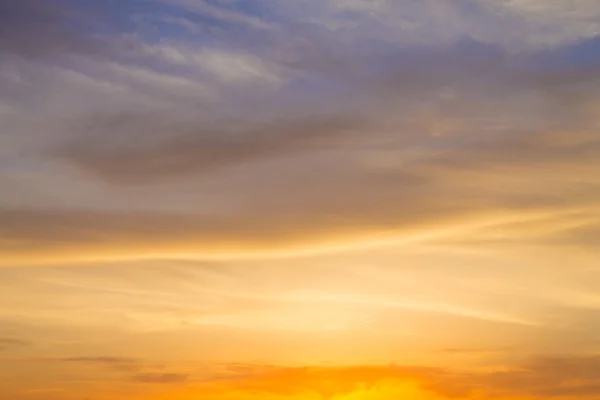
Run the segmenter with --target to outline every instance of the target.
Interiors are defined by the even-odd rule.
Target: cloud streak
[[[141,106],[139,111],[68,117],[69,124],[46,135],[48,143],[35,150],[18,138],[10,138],[12,144],[29,151],[33,161],[46,165],[50,180],[70,175],[68,190],[100,192],[114,211],[57,210],[59,203],[33,207],[3,206],[5,253],[15,258],[34,245],[51,254],[67,252],[121,254],[121,248],[161,248],[184,252],[216,246],[236,253],[263,246],[319,247],[319,241],[350,242],[392,231],[408,232],[444,229],[459,218],[469,224],[489,225],[500,214],[529,221],[529,215],[587,213],[591,218],[578,229],[595,231],[598,144],[596,90],[597,73],[589,72],[585,79],[591,85],[581,86],[578,72],[587,70],[586,64],[544,67],[549,60],[560,59],[560,52],[549,51],[514,56],[499,47],[468,40],[449,46],[429,46],[379,50],[368,58],[349,51],[344,61],[355,68],[349,76],[328,72],[302,78],[309,92],[298,91],[292,80],[273,93],[255,98],[256,108],[246,108],[231,100],[191,112],[163,106]],[[179,191],[185,191],[189,205],[154,215],[131,210],[131,194],[165,209],[161,196],[172,198]],[[13,202],[34,201],[25,181],[12,192]],[[311,84],[322,81],[337,82],[325,90]],[[216,214],[204,201],[208,195],[219,210]],[[7,156],[9,165],[24,162]],[[593,46],[595,39],[575,47]],[[168,239],[178,237],[179,249]],[[40,230],[38,219],[49,222]]]
[[[173,177],[197,176],[217,171],[221,169],[271,157],[284,157],[329,147],[333,139],[361,127],[357,117],[347,116],[340,118],[324,116],[310,116],[302,119],[279,122],[253,123],[234,124],[222,121],[209,126],[209,122],[198,122],[198,128],[189,123],[163,124],[164,118],[148,115],[118,118],[110,131],[111,138],[106,136],[106,130],[96,124],[94,128],[98,134],[77,138],[77,142],[68,145],[61,153],[67,160],[84,169],[98,175],[109,182],[137,183]],[[125,136],[132,146],[119,146],[118,141],[122,141]],[[154,143],[146,143],[149,137]]]
[[[172,373],[152,374],[148,373],[146,374],[139,374],[132,377],[132,381],[143,383],[168,384],[173,384],[186,382],[188,379],[188,374]]]
[[[600,214],[600,16],[597,1],[467,0],[307,0],[299,2],[263,0],[7,1],[0,2],[0,337],[0,380],[9,383],[0,396],[18,400],[74,400],[203,398],[212,400],[381,399],[528,400],[541,397],[594,399],[598,394],[597,357]]]
[[[395,365],[386,366],[308,367],[284,367],[238,366],[232,371],[205,381],[193,389],[207,396],[230,396],[235,393],[243,399],[258,395],[262,398],[295,398],[301,395],[313,395],[331,398],[346,396],[352,398],[393,398],[397,396],[409,396],[416,399],[444,399],[459,398],[463,399],[494,398],[502,399],[548,397],[555,398],[568,398],[573,395],[591,399],[598,395],[598,382],[591,369],[596,363],[595,358],[571,357],[537,358],[525,363],[490,372],[458,372],[451,369]]]
[[[30,344],[29,342],[21,339],[9,337],[0,337],[0,351],[13,348],[19,348],[25,346],[29,346]]]

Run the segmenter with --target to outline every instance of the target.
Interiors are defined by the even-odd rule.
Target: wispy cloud
[[[44,166],[44,179],[22,180],[17,184],[8,177],[0,182],[10,190],[3,213],[13,226],[6,234],[5,253],[15,255],[32,244],[56,254],[66,251],[120,253],[119,247],[173,246],[167,238],[179,235],[180,251],[188,251],[207,240],[235,251],[269,242],[310,247],[326,237],[333,241],[362,240],[358,227],[367,237],[394,229],[401,231],[448,219],[473,220],[508,210],[515,216],[532,212],[589,210],[591,217],[581,229],[594,231],[597,143],[595,85],[581,86],[581,72],[591,84],[598,78],[585,60],[565,68],[551,60],[563,60],[561,49],[514,55],[500,46],[470,39],[451,44],[410,45],[399,48],[386,44],[367,51],[343,45],[337,54],[323,53],[300,64],[285,59],[290,49],[284,48],[277,58],[259,48],[239,52],[210,50],[161,57],[166,64],[147,62],[147,49],[170,48],[144,44],[139,38],[130,43],[140,60],[112,51],[111,60],[93,64],[87,61],[72,64],[70,76],[84,77],[67,83],[63,101],[75,108],[48,109],[33,122],[24,109],[10,114],[11,127],[28,130],[26,135],[6,135],[6,160],[11,176],[21,171],[23,162]],[[246,56],[269,65],[298,69],[280,87],[254,95],[242,86],[227,90],[223,85],[253,75],[260,79],[266,72],[247,65]],[[27,227],[42,215],[54,220],[67,220],[73,237],[55,222],[49,232],[53,245]],[[155,209],[175,209],[180,216],[129,214],[131,199]],[[318,37],[294,54],[307,54],[323,45]],[[184,189],[189,195],[183,206],[177,206],[171,193]],[[178,64],[198,64],[201,71],[190,75],[176,68]],[[42,191],[51,203],[36,204],[35,190]],[[100,202],[89,214],[77,203]],[[41,187],[39,181],[56,182],[69,181],[68,185]],[[68,200],[78,212],[56,210]],[[56,87],[50,86],[36,96],[44,100]],[[114,105],[99,93],[104,90],[117,100]],[[14,151],[29,153],[27,160],[13,157]],[[339,33],[329,32],[333,44],[342,39]],[[20,84],[9,84],[24,96]],[[322,69],[330,60],[338,67]],[[161,226],[150,234],[147,226]],[[115,213],[102,210],[108,204]],[[49,74],[40,84],[53,79]]]
[[[145,374],[139,374],[132,377],[132,380],[137,382],[146,383],[169,384],[186,382],[189,378],[187,374],[173,373],[163,373],[157,374],[147,373]]]
[[[60,361],[72,363],[95,364],[105,366],[115,366],[120,368],[124,366],[129,367],[134,366],[140,363],[140,360],[130,358],[120,357],[97,356],[95,357],[84,356],[80,357],[73,357],[61,358]]]
[[[6,54],[14,53],[26,56],[47,55],[57,52],[82,51],[91,43],[86,43],[82,36],[67,23],[69,19],[68,13],[61,2],[54,4],[32,0],[9,0],[2,3],[0,7],[1,22],[0,38],[0,48]]]
[[[508,367],[498,367],[496,371],[484,372],[459,373],[449,369],[394,365],[388,366],[302,367],[294,368],[273,366],[269,367],[246,366],[237,373],[232,373],[206,381],[193,389],[208,395],[225,396],[236,393],[243,398],[252,398],[257,395],[263,398],[295,398],[300,395],[312,393],[329,398],[345,396],[352,398],[380,398],[384,396],[410,396],[417,399],[438,399],[462,398],[466,399],[487,398],[509,399],[514,398],[534,398],[538,396],[562,397],[573,396],[592,399],[597,395],[598,381],[592,369],[597,361],[593,358],[574,357],[536,358],[529,362]]]
[[[0,337],[0,351],[2,351],[6,349],[23,347],[24,346],[29,346],[32,344],[31,343],[25,340],[20,339],[11,337]]]
[[[7,398],[67,400],[93,392],[92,400],[202,397],[207,399],[364,398],[466,399],[594,396],[600,383],[588,372],[597,369],[600,212],[600,10],[596,1],[471,0],[425,1],[351,0],[257,1],[217,0],[56,1],[10,0],[0,3],[0,326],[0,378],[11,383]],[[395,359],[417,367],[375,366]],[[534,357],[552,350],[564,357]],[[316,367],[320,361],[346,366]]]

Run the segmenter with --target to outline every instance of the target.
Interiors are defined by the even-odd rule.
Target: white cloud
[[[383,11],[386,9],[389,4],[389,0],[330,0],[329,2],[334,9],[345,11],[362,12],[371,14]]]
[[[245,84],[279,84],[283,79],[283,68],[278,65],[249,52],[236,51],[213,48],[188,46],[173,44],[154,44],[134,43],[139,50],[141,56],[149,57],[180,67],[184,68],[199,79],[214,80],[214,83],[230,85]]]
[[[240,84],[257,82],[278,83],[282,79],[259,58],[253,55],[220,51],[216,50],[208,50],[200,53],[194,58],[197,63],[216,77],[219,81],[230,84]]]
[[[570,1],[554,0],[506,0],[502,1],[492,0],[477,0],[493,11],[508,14],[517,18],[515,25],[518,31],[524,34],[522,38],[524,46],[541,47],[559,45],[579,40],[583,38],[596,36],[600,34],[600,3],[596,0],[574,0]]]
[[[271,25],[257,17],[238,12],[226,7],[220,7],[209,3],[203,0],[157,0],[160,2],[181,7],[192,13],[209,16],[217,19],[226,22],[244,25],[256,29],[267,29]]]
[[[332,31],[342,32],[354,41],[367,38],[400,45],[424,44],[442,44],[469,37],[489,43],[499,44],[514,51],[531,50],[573,42],[600,34],[600,8],[596,0],[563,1],[559,0],[469,0],[465,1],[445,0],[398,1],[392,2],[385,0],[368,1],[364,0],[331,0],[327,2],[312,0],[296,4],[269,1],[264,4],[275,5],[279,13],[296,22],[315,24]]]

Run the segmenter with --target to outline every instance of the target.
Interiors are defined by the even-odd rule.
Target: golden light
[[[415,400],[434,400],[439,398],[439,397],[424,390],[415,382],[393,380],[395,381],[382,382],[371,387],[364,387],[347,394],[336,395],[327,400]]]

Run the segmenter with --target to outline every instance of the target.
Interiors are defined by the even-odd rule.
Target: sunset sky
[[[0,400],[600,400],[600,0],[0,0]]]

